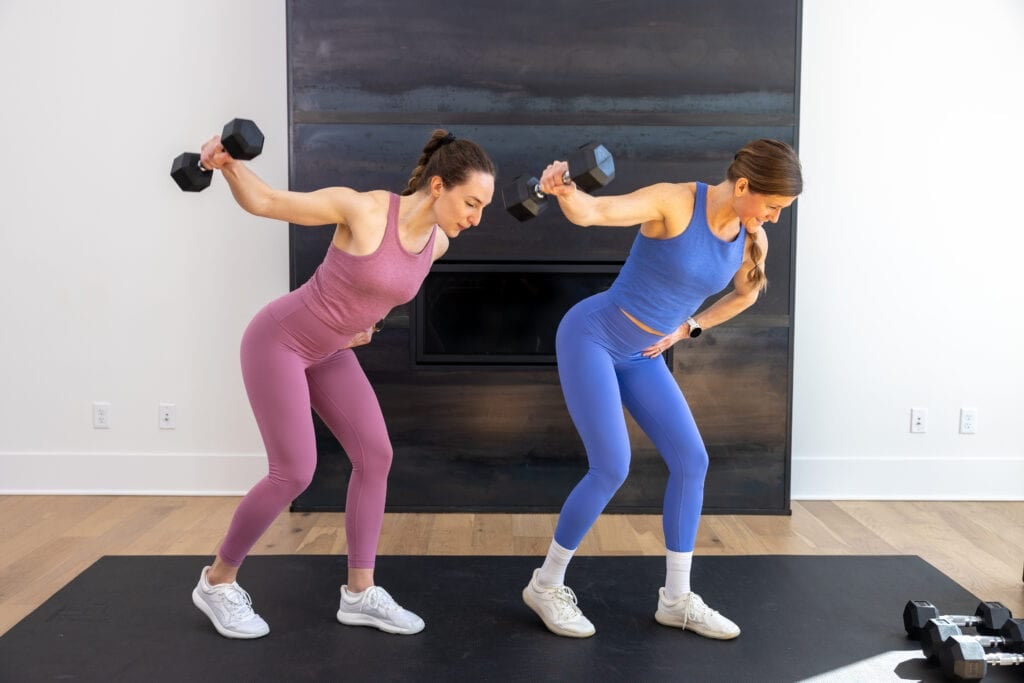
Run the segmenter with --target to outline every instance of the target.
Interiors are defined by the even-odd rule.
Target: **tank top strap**
[[[432,262],[432,258],[434,246],[439,228],[435,223],[432,229],[431,234],[426,245],[420,254],[420,256]]]
[[[394,193],[389,193],[389,203],[385,233],[393,235],[393,241],[401,248],[398,228],[398,217],[400,206],[400,196]]]
[[[384,239],[385,243],[390,241],[392,247],[396,248],[398,253],[414,258],[432,260],[433,248],[435,242],[438,226],[434,225],[427,243],[423,250],[417,253],[409,252],[401,242],[398,226],[398,217],[401,197],[394,193],[390,193],[388,213]]]
[[[693,214],[695,218],[699,216],[703,222],[706,222],[707,208],[707,191],[708,187],[706,183],[695,181],[696,188]]]

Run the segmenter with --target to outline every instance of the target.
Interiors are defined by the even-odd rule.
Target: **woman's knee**
[[[628,462],[624,462],[600,467],[591,467],[589,473],[600,485],[602,489],[606,492],[609,498],[618,490],[627,479],[629,472],[629,466]]]
[[[360,470],[366,476],[377,476],[387,478],[393,459],[393,447],[389,439],[383,439],[376,439],[363,444],[358,455],[350,453],[350,457],[354,469]]]
[[[312,482],[316,467],[316,462],[314,457],[311,462],[296,463],[285,467],[272,467],[269,476],[272,483],[281,491],[282,495],[292,498],[296,497],[307,489]]]
[[[707,451],[703,449],[698,450],[694,449],[683,453],[673,460],[667,460],[667,464],[671,473],[678,473],[689,478],[698,478],[702,479],[705,477],[709,467],[709,457]]]

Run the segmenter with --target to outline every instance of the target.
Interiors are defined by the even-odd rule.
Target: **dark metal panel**
[[[293,110],[300,119],[304,112],[392,113],[419,112],[527,113],[536,119],[565,112],[591,112],[598,116],[617,112],[794,115],[797,35],[797,0],[654,0],[643,2],[614,2],[606,0],[519,0],[515,3],[453,2],[340,1],[304,0],[289,3],[289,48]]]

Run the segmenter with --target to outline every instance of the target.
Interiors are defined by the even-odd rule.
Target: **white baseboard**
[[[0,495],[50,494],[71,495],[242,495],[267,473],[266,454],[167,453],[25,453],[0,452]]]
[[[863,457],[859,458],[809,457],[794,457],[792,463],[791,496],[792,500],[963,500],[1024,501],[1024,455],[1003,457]]]

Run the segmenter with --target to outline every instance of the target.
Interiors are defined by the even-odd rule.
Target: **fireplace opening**
[[[413,355],[415,364],[555,365],[555,334],[562,316],[580,300],[609,288],[622,264],[504,263],[452,263],[435,265],[413,303]]]

